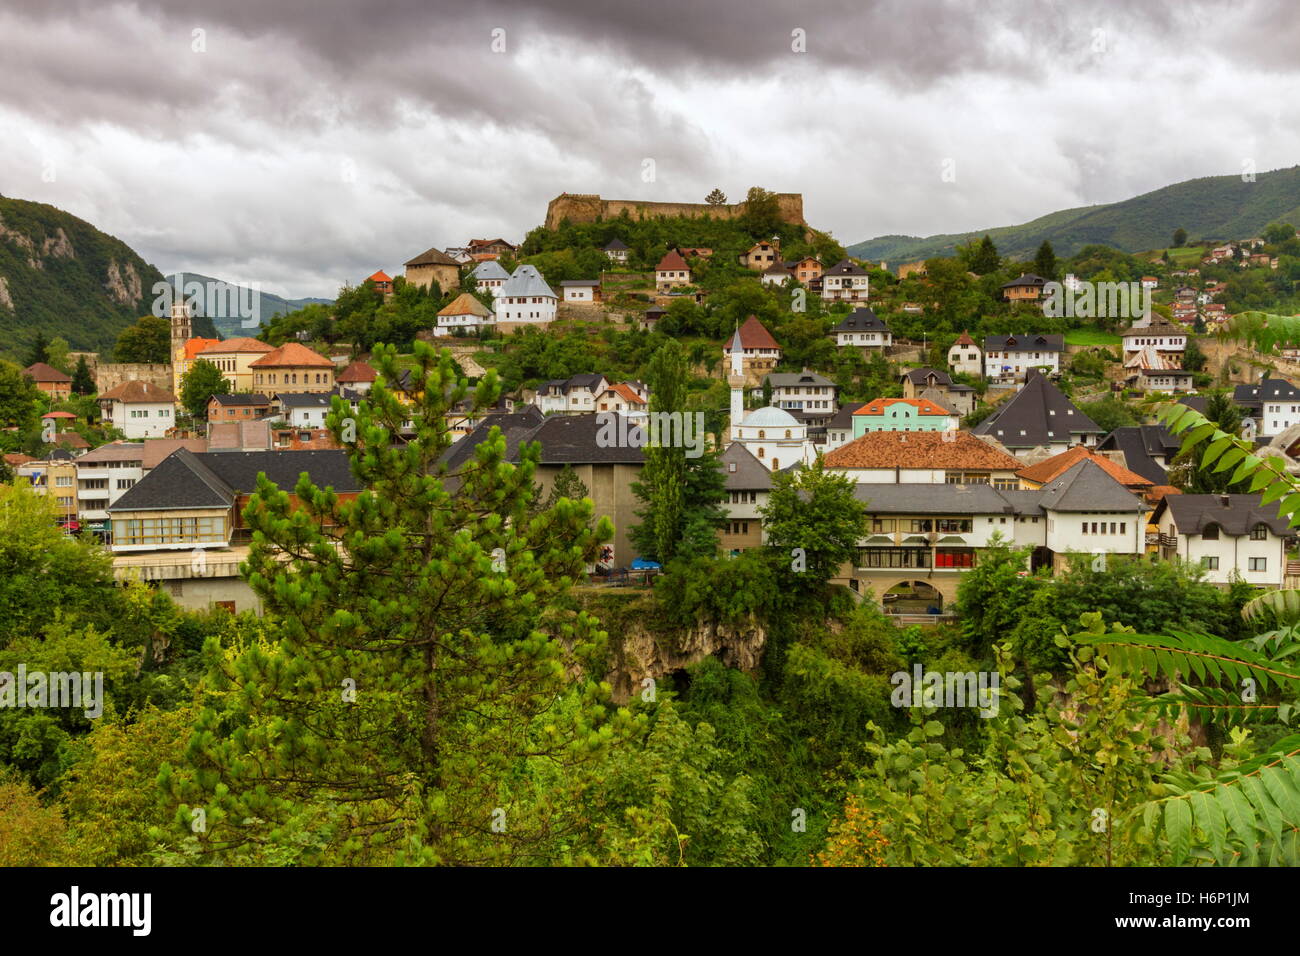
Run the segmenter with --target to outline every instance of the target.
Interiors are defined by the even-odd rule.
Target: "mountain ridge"
[[[1133,253],[1168,247],[1175,229],[1186,228],[1190,240],[1246,238],[1257,234],[1268,223],[1279,219],[1300,225],[1300,165],[1257,174],[1253,182],[1243,181],[1241,175],[1200,177],[1172,184],[1121,201],[1059,210],[1021,224],[922,237],[885,235],[847,246],[849,254],[862,259],[900,263],[953,254],[957,245],[989,234],[1003,255],[1031,259],[1042,240],[1049,240],[1058,256],[1073,255],[1086,245],[1098,243]]]

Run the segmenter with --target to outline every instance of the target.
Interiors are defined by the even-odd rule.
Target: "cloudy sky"
[[[699,201],[715,185],[739,200],[750,185],[804,193],[807,219],[847,244],[886,233],[924,235],[1015,223],[1062,208],[1120,200],[1182,179],[1295,165],[1300,159],[1300,22],[1290,1],[1139,3],[718,0],[476,2],[297,0],[135,0],[5,0],[0,9],[0,194],[56,204],[124,240],[165,272],[192,270],[294,296],[327,295],[381,267],[391,272],[423,249],[500,235],[515,242],[543,219],[547,200],[563,191],[671,201]]]

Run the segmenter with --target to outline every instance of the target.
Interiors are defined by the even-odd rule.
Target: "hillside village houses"
[[[406,282],[426,290],[435,285],[444,292],[458,287],[460,280],[460,263],[437,248],[430,249],[408,261],[404,265]]]
[[[1157,392],[1189,392],[1193,390],[1193,373],[1182,368],[1181,359],[1173,353],[1161,352],[1153,345],[1146,345],[1126,358],[1124,365],[1126,376],[1125,381],[1132,387],[1142,391]]]
[[[1132,326],[1122,333],[1123,351],[1126,358],[1149,347],[1153,348],[1160,353],[1177,356],[1180,360],[1186,349],[1188,335],[1185,329],[1155,314],[1148,323],[1143,320],[1135,321]]]
[[[534,404],[544,413],[574,414],[595,412],[598,397],[608,389],[609,384],[603,375],[596,373],[585,373],[572,376],[566,380],[552,380],[539,385],[536,391]]]
[[[1064,336],[1060,334],[1038,334],[1034,335],[991,335],[985,337],[984,344],[985,367],[983,376],[991,382],[1011,382],[1024,380],[1031,369],[1045,369],[1051,374],[1059,374],[1061,367],[1061,357],[1065,350]]]
[[[837,412],[836,396],[838,388],[832,381],[808,369],[798,373],[769,373],[763,377],[763,386],[771,388],[771,404],[794,414],[798,418],[808,423],[811,418],[822,424]]]
[[[731,362],[735,353],[740,352],[743,374],[750,385],[760,384],[763,376],[772,371],[780,361],[783,351],[771,334],[754,315],[750,315],[736,330],[723,349],[723,361]]]
[[[599,279],[583,279],[579,280],[564,280],[560,283],[564,297],[563,301],[567,303],[592,304],[601,302],[601,284]]]
[[[886,324],[868,307],[858,307],[832,328],[831,332],[835,337],[837,347],[845,348],[874,349],[884,350],[893,344],[892,333]]]
[[[691,285],[691,274],[689,265],[676,249],[669,249],[656,266],[655,271],[656,292],[667,293],[679,288]]]
[[[1051,452],[1061,452],[1077,444],[1092,446],[1104,435],[1104,431],[1074,405],[1060,390],[1042,375],[1032,371],[1022,388],[973,429],[973,434],[993,439],[1018,456],[1028,456],[1041,449]]]
[[[869,297],[869,274],[864,268],[848,259],[844,260],[825,270],[821,277],[821,298],[829,302],[842,301],[866,303]]]
[[[1300,389],[1286,379],[1266,377],[1256,385],[1244,384],[1236,386],[1233,393],[1233,401],[1246,412],[1254,422],[1256,435],[1261,438],[1271,438],[1300,423]]]
[[[748,268],[762,273],[767,271],[773,265],[781,265],[784,270],[784,265],[780,257],[779,245],[775,239],[771,241],[761,241],[753,245],[739,256],[739,264]]]
[[[613,262],[620,263],[626,263],[630,251],[628,246],[616,237],[606,244],[603,250],[608,258]]]
[[[195,358],[212,363],[230,384],[233,392],[253,391],[256,373],[250,366],[256,360],[273,351],[275,347],[256,339],[245,337],[237,337],[218,342],[198,352]]]
[[[365,361],[359,359],[353,361],[335,375],[335,381],[338,386],[347,388],[359,394],[367,394],[378,377],[377,372]]]
[[[546,327],[555,319],[558,307],[558,297],[533,265],[521,264],[501,287],[495,303],[496,322],[505,332],[515,327],[528,325]]]
[[[258,393],[237,393],[234,394],[213,395],[209,401],[207,412],[209,427],[214,423],[244,420],[253,420],[263,418],[271,412],[271,399],[266,395]]]
[[[131,380],[126,382],[99,395],[97,401],[102,411],[102,421],[119,429],[128,439],[163,438],[175,427],[176,398],[172,393],[147,382]]]
[[[289,342],[272,350],[249,362],[248,367],[253,376],[253,387],[258,390],[316,392],[331,392],[334,388],[335,365],[330,360],[297,342]]]
[[[441,337],[453,335],[456,331],[477,333],[485,326],[493,324],[493,313],[479,299],[465,291],[437,312],[434,336]]]
[[[980,348],[971,338],[967,332],[963,332],[950,348],[948,354],[948,363],[954,372],[975,376],[983,376],[985,369]]]
[[[976,392],[972,386],[956,384],[946,372],[928,367],[920,367],[901,373],[900,378],[904,399],[925,399],[958,416],[963,416],[973,412],[976,404]]]
[[[23,375],[27,378],[40,390],[56,401],[67,400],[71,395],[72,377],[45,363],[40,362],[32,364],[23,370]]]
[[[1010,302],[1038,302],[1043,295],[1047,280],[1042,277],[1031,274],[1022,274],[1022,275],[1006,283],[1001,287],[1003,298]]]
[[[511,276],[496,259],[488,259],[478,264],[470,273],[470,277],[475,281],[477,290],[490,292],[494,297],[500,294],[500,289]]]
[[[1282,588],[1286,571],[1286,541],[1293,533],[1285,517],[1279,517],[1277,506],[1262,505],[1259,495],[1241,494],[1166,495],[1155,510],[1150,522],[1158,528],[1160,555],[1165,560],[1177,559],[1204,568],[1207,581],[1226,585],[1236,576],[1256,587]]]

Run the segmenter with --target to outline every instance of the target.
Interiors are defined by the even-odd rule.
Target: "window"
[[[1201,566],[1207,570],[1219,570],[1219,557],[1215,556],[1202,556],[1201,561]]]
[[[1215,524],[1209,524],[1202,530],[1202,538],[1205,540],[1219,540],[1219,526]]]
[[[1249,559],[1249,571],[1267,571],[1267,558],[1263,557],[1253,557]]]
[[[1250,539],[1257,541],[1267,540],[1268,534],[1268,528],[1264,523],[1259,523],[1251,530]]]

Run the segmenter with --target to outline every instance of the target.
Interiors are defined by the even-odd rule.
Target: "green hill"
[[[50,205],[0,196],[0,354],[22,360],[39,329],[50,339],[61,335],[74,350],[98,351],[107,358],[121,330],[152,310],[153,285],[164,277],[123,242],[104,233],[83,220]],[[214,334],[208,322],[196,322],[196,334]]]
[[[1166,247],[1176,229],[1185,228],[1190,240],[1246,238],[1257,235],[1267,223],[1279,220],[1300,224],[1300,166],[1257,174],[1255,182],[1243,182],[1240,175],[1207,177],[1174,184],[1124,201],[1058,211],[1023,224],[926,237],[883,236],[850,246],[847,251],[857,257],[895,265],[927,258],[952,255],[957,245],[989,234],[1001,254],[1030,259],[1043,240],[1050,240],[1058,257],[1072,255],[1086,245],[1099,242],[1131,253]]]

